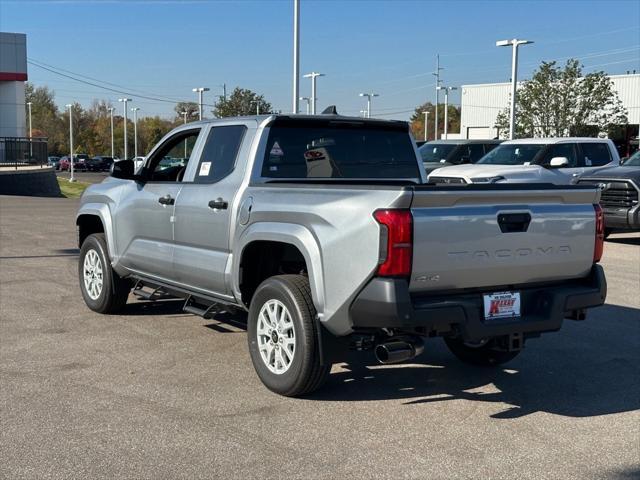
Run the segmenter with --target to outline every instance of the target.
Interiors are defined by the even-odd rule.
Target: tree
[[[63,122],[55,103],[55,93],[45,86],[41,87],[34,87],[32,83],[27,82],[25,86],[25,94],[26,102],[32,102],[32,115],[33,137],[47,137],[49,145],[49,152],[59,153],[64,151],[62,148],[64,144],[68,144],[68,127]],[[28,109],[26,113],[28,116]]]
[[[609,77],[602,71],[582,75],[582,67],[576,59],[569,59],[563,68],[557,66],[555,61],[542,63],[530,80],[522,82],[516,98],[516,126],[515,137],[554,137],[588,135],[594,136],[598,134],[611,132],[614,126],[627,123],[626,112]],[[510,107],[498,113],[495,126],[499,129],[501,136],[509,137]]]
[[[271,112],[272,108],[271,104],[265,100],[263,95],[260,95],[248,89],[244,89],[236,87],[229,97],[225,100],[223,97],[219,97],[219,100],[214,109],[213,112],[216,117],[243,116],[244,115],[255,115],[258,111],[262,114]]]
[[[176,113],[176,123],[181,123],[185,120],[182,112],[187,111],[187,122],[198,118],[199,107],[197,103],[193,102],[179,102],[174,109]]]
[[[424,130],[425,118],[424,111],[428,111],[428,129],[427,136],[428,140],[433,140],[435,132],[435,105],[429,101],[417,107],[410,119],[412,132],[416,140],[420,141],[424,140]],[[448,133],[458,133],[460,130],[460,109],[452,105],[448,105]],[[439,104],[438,113],[438,128],[439,138],[441,138],[444,131],[444,104]]]

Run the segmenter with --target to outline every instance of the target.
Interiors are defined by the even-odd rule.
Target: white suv
[[[606,167],[619,165],[620,157],[612,141],[607,139],[569,137],[567,138],[541,138],[512,140],[504,142],[473,164],[446,167],[434,170],[428,177],[431,183],[541,183],[564,184],[574,183],[580,175]]]

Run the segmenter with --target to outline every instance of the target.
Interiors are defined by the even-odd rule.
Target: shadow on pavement
[[[636,245],[640,246],[640,234],[639,236],[631,237],[608,237],[605,242],[610,242],[614,243],[630,245]]]
[[[632,343],[638,343],[638,338],[620,338],[620,332],[613,328],[608,332],[612,338],[604,339],[600,329],[585,331],[594,338],[581,338],[570,348],[564,351],[562,343],[546,348],[545,355],[534,351],[539,347],[534,340],[516,360],[502,367],[484,368],[463,364],[450,354],[439,339],[427,340],[426,353],[417,359],[418,363],[390,366],[375,366],[373,355],[351,354],[346,367],[347,371],[333,373],[324,388],[307,398],[322,401],[354,401],[404,399],[406,405],[442,402],[460,399],[509,405],[505,410],[490,416],[501,419],[516,418],[537,412],[545,412],[572,417],[588,417],[636,410],[640,409],[640,394],[639,351]],[[608,305],[605,318],[627,318],[636,323],[640,313],[637,309]],[[603,345],[619,346],[604,350]]]

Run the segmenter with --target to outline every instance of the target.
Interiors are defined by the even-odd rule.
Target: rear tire
[[[130,281],[122,278],[111,268],[106,241],[103,233],[97,233],[88,236],[81,245],[78,267],[78,271],[80,287],[84,301],[90,309],[99,313],[109,314],[117,312],[126,304],[131,288]]]
[[[316,316],[316,310],[313,304],[308,278],[301,275],[280,275],[266,279],[258,288],[252,298],[248,318],[248,343],[251,359],[258,376],[265,386],[272,391],[281,395],[290,397],[299,396],[313,392],[325,382],[330,372],[331,364],[321,365]]]
[[[473,346],[464,342],[459,338],[449,338],[445,337],[444,340],[450,351],[460,360],[466,363],[478,366],[498,366],[510,361],[518,355],[521,351],[508,351],[496,350],[493,346],[491,341],[481,345]]]

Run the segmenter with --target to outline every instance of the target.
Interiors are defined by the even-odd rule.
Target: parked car
[[[510,361],[520,352],[528,338],[559,329],[565,318],[584,319],[586,309],[604,303],[607,285],[599,262],[603,244],[602,215],[595,186],[541,186],[535,190],[518,185],[455,186],[429,185],[406,122],[321,115],[272,115],[259,117],[228,118],[183,125],[168,133],[148,155],[146,167],[136,173],[132,159],[115,162],[111,178],[85,189],[76,219],[80,250],[78,271],[81,294],[88,308],[104,314],[123,308],[130,292],[147,299],[170,295],[185,298],[184,310],[207,318],[226,309],[247,310],[248,348],[257,375],[269,389],[286,396],[304,395],[320,387],[334,363],[344,361],[347,350],[372,350],[382,364],[412,359],[423,350],[423,339],[440,335],[460,361],[491,366]],[[162,160],[196,139],[198,146],[185,166],[160,167]]]
[[[60,157],[54,156],[49,156],[47,160],[47,165],[56,169],[57,170],[59,169],[60,159]]]
[[[618,165],[620,161],[619,155],[612,141],[607,139],[567,137],[569,138],[540,138],[505,141],[474,164],[446,167],[432,171],[428,181],[435,183],[535,183],[570,184],[575,182],[579,176],[605,167]]]
[[[443,140],[431,141],[424,144],[418,149],[421,156],[426,173],[428,174],[434,170],[445,166],[475,163],[501,143],[501,140]]]
[[[603,169],[591,174],[587,174],[578,180],[578,184],[588,184],[597,185],[601,190],[600,204],[604,212],[605,230],[606,236],[615,230],[630,231],[640,231],[640,150],[627,159],[623,165]]]
[[[78,154],[74,155],[74,169],[77,170],[87,170],[87,163],[90,158],[88,154],[80,153],[82,154]]]
[[[105,156],[97,156],[88,160],[86,163],[87,170],[92,171],[109,171],[114,161],[113,157]]]

